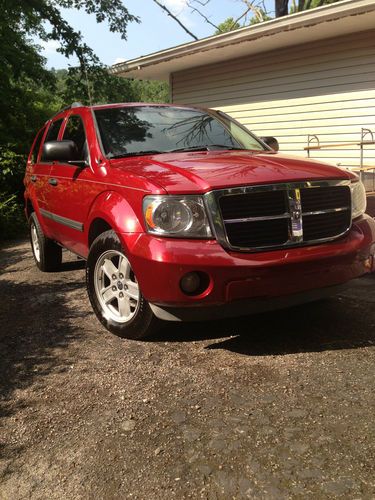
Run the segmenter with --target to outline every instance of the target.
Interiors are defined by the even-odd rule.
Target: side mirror
[[[44,143],[42,153],[42,161],[49,162],[55,161],[75,165],[82,167],[86,166],[86,161],[82,160],[78,160],[79,156],[78,148],[75,142],[71,140],[63,140],[61,141],[49,141]]]
[[[261,140],[266,144],[272,149],[275,151],[279,151],[279,144],[276,138],[274,137],[269,136],[265,137],[261,137]]]

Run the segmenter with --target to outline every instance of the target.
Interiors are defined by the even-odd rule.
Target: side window
[[[51,123],[46,135],[45,142],[56,140],[57,140],[60,128],[63,121],[63,119],[59,119]],[[41,160],[42,161],[44,161],[43,154]]]
[[[45,127],[43,127],[38,133],[32,150],[31,157],[31,161],[34,165],[37,161],[38,155],[41,143],[42,138],[45,130]]]
[[[68,120],[63,136],[63,140],[70,140],[74,141],[77,146],[79,154],[77,160],[87,160],[87,147],[86,136],[84,126],[81,117],[77,115],[71,115]]]

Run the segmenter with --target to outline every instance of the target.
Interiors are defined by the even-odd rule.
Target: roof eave
[[[375,26],[375,2],[371,0],[347,0],[337,3],[275,19],[219,35],[213,36],[184,44],[114,65],[111,69],[112,73],[120,76],[142,78],[169,79],[169,73],[208,63],[205,59],[215,62],[228,59],[222,51],[222,58],[218,52],[214,61],[208,53],[220,49],[224,49],[235,44],[246,44],[250,52],[258,52],[267,51],[293,44],[292,40],[287,40],[285,35],[293,32],[300,37],[295,37],[298,43],[327,38],[325,30],[317,29],[315,34],[312,28],[325,23],[330,23],[328,31],[332,36],[345,35],[351,28],[352,32],[365,30]],[[358,16],[364,20],[357,18],[357,22],[346,23],[342,20]],[[262,47],[259,42],[267,37],[269,42]],[[197,54],[207,53],[205,57],[198,58]],[[369,18],[370,12],[373,16]]]

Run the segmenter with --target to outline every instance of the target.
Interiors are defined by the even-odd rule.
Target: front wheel
[[[100,322],[111,332],[124,338],[137,339],[145,338],[155,331],[158,322],[151,309],[141,292],[135,275],[127,258],[124,253],[120,242],[115,232],[111,230],[103,233],[96,238],[90,249],[86,267],[86,281],[89,298],[94,311]]]

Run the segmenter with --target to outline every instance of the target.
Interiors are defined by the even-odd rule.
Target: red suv
[[[366,198],[363,185],[353,173],[315,161],[281,155],[277,151],[277,141],[272,138],[259,139],[223,112],[189,107],[133,103],[90,106],[75,104],[57,114],[37,134],[27,164],[25,179],[26,214],[29,221],[32,247],[37,266],[43,271],[57,270],[61,264],[62,246],[87,260],[86,271],[88,295],[97,317],[108,330],[127,338],[140,338],[149,334],[160,320],[198,320],[234,316],[284,307],[320,298],[334,293],[349,280],[374,271],[375,237],[375,221],[365,214]]]

